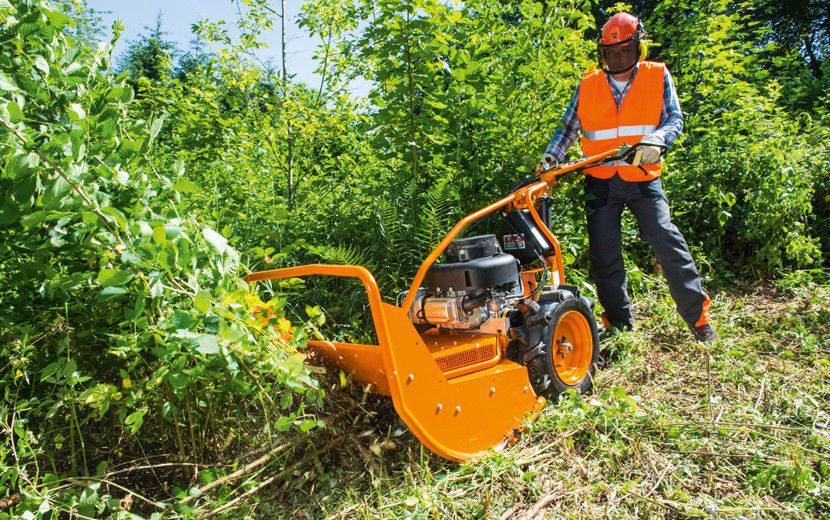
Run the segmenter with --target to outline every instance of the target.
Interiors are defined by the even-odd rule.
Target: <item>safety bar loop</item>
[[[377,283],[372,274],[365,268],[361,266],[347,265],[308,264],[308,265],[284,268],[251,273],[243,278],[247,283],[278,279],[297,278],[314,275],[329,276],[360,279],[366,291],[376,332],[380,346],[388,351],[391,344],[385,319],[381,307],[382,303],[381,296]],[[388,358],[388,354],[383,357]]]

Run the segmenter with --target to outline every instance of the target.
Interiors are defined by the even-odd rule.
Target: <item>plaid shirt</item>
[[[658,135],[662,137],[666,145],[670,146],[682,131],[684,121],[678,96],[670,73],[667,68],[664,79],[663,104],[659,127],[650,135]],[[551,154],[563,163],[567,151],[577,139],[581,129],[581,125],[577,113],[579,90],[578,86],[561,120],[562,125],[558,128],[545,151]],[[606,71],[606,75],[618,109],[631,85],[640,65],[636,65],[631,77],[621,92],[617,89]]]

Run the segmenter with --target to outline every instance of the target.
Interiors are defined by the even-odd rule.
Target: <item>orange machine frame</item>
[[[426,258],[417,271],[408,293],[400,307],[383,302],[375,279],[365,267],[350,265],[307,265],[252,273],[244,278],[250,282],[320,275],[360,279],[366,292],[379,345],[369,345],[324,341],[308,341],[308,345],[328,361],[348,372],[364,384],[371,384],[375,392],[391,396],[395,409],[414,435],[433,452],[449,460],[464,461],[479,456],[504,440],[506,434],[522,426],[528,415],[538,411],[544,404],[544,398],[537,398],[531,387],[526,367],[513,362],[500,355],[477,364],[475,372],[459,371],[455,374],[442,371],[433,356],[435,349],[446,348],[434,335],[418,334],[407,313],[428,270],[453,240],[472,222],[506,206],[529,210],[538,227],[554,248],[552,258],[545,259],[551,269],[558,271],[560,284],[565,281],[560,244],[542,220],[533,203],[554,184],[557,177],[607,159],[617,154],[618,148],[545,172],[536,172],[539,180],[461,219]],[[449,332],[452,344],[485,340],[464,332]],[[501,353],[507,340],[499,332],[497,353]]]

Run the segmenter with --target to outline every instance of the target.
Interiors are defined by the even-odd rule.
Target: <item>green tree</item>
[[[59,0],[56,4],[68,15],[72,17],[74,24],[67,29],[67,33],[75,43],[83,46],[88,50],[94,49],[102,40],[104,28],[103,15],[110,14],[111,11],[92,8],[88,4],[88,0]]]
[[[361,77],[373,82],[369,97],[372,107],[367,135],[382,167],[369,195],[380,217],[380,232],[386,241],[376,242],[376,229],[364,239],[376,264],[385,266],[395,285],[400,287],[458,213],[480,206],[483,201],[495,198],[526,173],[555,129],[561,107],[570,96],[583,68],[590,62],[591,45],[582,37],[591,20],[581,3],[561,2],[544,4],[528,1],[511,3],[467,2],[457,8],[435,1],[413,3],[391,1],[357,3],[356,14],[364,23],[360,31],[339,41],[343,77]],[[394,244],[410,249],[403,253]]]
[[[672,154],[667,182],[679,219],[709,254],[728,261],[748,259],[754,266],[770,273],[783,264],[813,266],[820,258],[816,237],[809,231],[814,185],[809,146],[803,136],[811,126],[779,110],[780,83],[763,68],[757,58],[762,50],[742,36],[747,22],[747,9],[736,9],[734,2],[689,0],[685,2],[664,2],[657,6],[649,23],[655,39],[664,46],[663,53],[675,77],[686,117],[686,129]]]
[[[167,34],[163,29],[163,16],[160,11],[156,17],[154,27],[145,27],[146,33],[141,34],[134,40],[130,42],[127,49],[118,64],[118,71],[127,71],[135,84],[142,77],[152,81],[157,81],[169,78],[173,69],[173,61],[176,54],[176,47],[174,43],[166,39]]]
[[[753,16],[764,21],[771,30],[763,34],[764,38],[797,50],[815,78],[822,79],[825,73],[824,66],[830,56],[830,4],[820,0],[795,0],[773,1],[768,0],[752,6]]]

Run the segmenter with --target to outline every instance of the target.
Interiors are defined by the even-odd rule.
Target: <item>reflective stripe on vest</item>
[[[656,130],[658,126],[654,125],[630,125],[628,126],[622,126],[615,128],[583,132],[585,138],[592,140],[617,139],[617,137],[628,136],[647,135]]]
[[[641,62],[632,82],[618,109],[605,72],[597,69],[590,70],[584,75],[580,84],[577,112],[582,130],[582,148],[584,156],[591,156],[619,146],[635,144],[658,128],[663,108],[663,95],[665,68],[664,64],[652,62]],[[637,167],[621,161],[604,165],[585,169],[586,174],[600,178],[611,178],[616,172],[626,181],[646,181],[660,176],[661,162]]]

